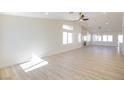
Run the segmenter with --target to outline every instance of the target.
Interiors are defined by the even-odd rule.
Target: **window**
[[[68,41],[67,39],[69,45],[70,44],[72,43],[72,33],[68,33],[67,35],[68,37]]]
[[[71,44],[72,42],[72,33],[68,32],[63,32],[63,44]]]
[[[107,42],[107,35],[103,35],[103,42]]]
[[[67,32],[63,32],[63,44],[67,44],[67,40],[68,36],[67,37]]]
[[[83,37],[83,41],[85,41],[90,42],[91,40],[91,35],[88,31],[86,36],[85,34]]]
[[[108,35],[108,42],[113,42],[113,36],[112,35]]]
[[[92,41],[97,41],[97,35],[95,33],[92,38],[94,40]]]
[[[113,42],[113,35],[103,35],[103,42]]]
[[[80,44],[81,40],[81,33],[79,33],[78,36],[78,41]]]
[[[118,43],[123,43],[123,35],[118,35]]]
[[[73,26],[67,25],[63,25],[63,29],[68,30],[73,30]]]
[[[101,35],[98,35],[97,37],[97,41],[101,41],[102,39]]]
[[[83,38],[84,41],[87,41],[87,37],[86,34]]]
[[[63,32],[63,44],[71,44],[72,42],[72,32],[69,31],[73,31],[73,26],[68,25],[64,25],[62,26],[64,31]]]
[[[92,40],[96,42],[96,41],[100,41],[98,42],[102,41],[102,36],[100,35],[95,34],[92,36]]]
[[[113,42],[113,35],[100,35],[94,34],[92,37],[93,41],[97,41],[102,42],[100,41],[107,42]]]
[[[87,33],[87,41],[90,42],[91,40],[91,34],[89,33]]]

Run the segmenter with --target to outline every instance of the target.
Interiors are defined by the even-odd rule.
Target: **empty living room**
[[[0,0],[0,93],[124,93],[124,0]]]
[[[123,41],[124,31],[124,13],[120,12],[1,12],[0,15],[0,79],[5,80],[124,80],[124,45]]]

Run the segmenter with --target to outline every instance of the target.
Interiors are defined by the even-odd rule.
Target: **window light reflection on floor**
[[[28,72],[38,68],[44,66],[48,64],[48,62],[42,59],[35,54],[32,54],[32,58],[31,61],[20,65],[21,68],[26,72]]]

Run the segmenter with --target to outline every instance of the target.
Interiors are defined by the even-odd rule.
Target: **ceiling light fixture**
[[[80,19],[79,21],[82,22],[84,20]]]

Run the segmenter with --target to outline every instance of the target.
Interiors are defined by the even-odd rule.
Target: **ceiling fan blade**
[[[83,13],[84,12],[79,12],[79,14],[80,18],[76,20],[71,21],[74,22],[78,22],[90,20],[87,18],[83,18],[85,17]],[[70,12],[68,13],[73,14],[75,12]]]
[[[85,21],[90,20],[88,18],[84,18],[86,19],[82,19]]]

